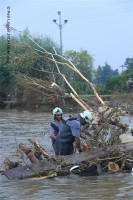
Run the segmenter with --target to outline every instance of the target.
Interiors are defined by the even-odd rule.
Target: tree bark
[[[21,148],[23,152],[24,152],[31,162],[32,163],[36,163],[40,161],[35,157],[35,156],[30,149],[26,147],[23,143],[20,143],[19,146],[19,148]]]
[[[38,142],[33,140],[34,139],[28,138],[29,141],[33,144],[34,144],[36,151],[40,152],[45,158],[50,158],[48,154],[47,154],[43,148],[42,146],[41,148],[41,146]]]

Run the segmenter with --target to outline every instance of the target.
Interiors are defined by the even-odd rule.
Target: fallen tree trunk
[[[32,164],[28,166],[24,166],[11,169],[5,171],[4,173],[9,179],[20,178],[24,178],[34,176],[38,176],[40,171],[42,171],[42,169],[44,173],[43,175],[51,171],[51,170],[55,172],[60,172],[63,168],[63,170],[66,169],[69,171],[69,170],[73,165],[78,164],[80,169],[80,166],[83,171],[86,170],[91,169],[92,173],[93,171],[93,169],[96,165],[100,163],[104,162],[104,159],[110,161],[110,160],[123,155],[128,153],[132,153],[132,158],[133,156],[133,142],[129,142],[131,143],[127,143],[118,145],[111,145],[107,147],[96,149],[91,150],[87,152],[83,152],[78,154],[74,154],[66,156],[56,156],[54,159],[53,163],[51,158],[49,161],[42,161],[35,163]],[[94,167],[92,167],[93,166],[89,163],[93,163],[94,166]],[[85,166],[84,163],[87,162],[87,163]],[[95,162],[96,164],[95,166],[94,164]],[[58,165],[57,163],[58,160]]]
[[[23,143],[20,143],[19,145],[19,149],[20,147],[21,149],[27,156],[31,162],[32,163],[36,163],[40,161],[36,158],[36,156],[32,153],[31,149],[27,148]]]
[[[133,152],[133,142],[128,142],[130,143],[122,143],[118,145],[116,144],[107,146],[107,147],[95,149],[91,150],[87,152],[83,152],[79,154],[74,154],[66,156],[63,157],[64,161],[71,164],[76,164],[86,161],[88,161],[100,159],[108,157],[111,157],[119,155],[125,153]]]
[[[108,171],[111,172],[118,172],[120,170],[119,165],[113,162],[109,162],[108,165]]]
[[[28,138],[29,141],[33,144],[34,144],[36,152],[37,153],[39,153],[43,155],[46,159],[51,158],[49,156],[44,149],[38,142],[33,140],[34,139]]]

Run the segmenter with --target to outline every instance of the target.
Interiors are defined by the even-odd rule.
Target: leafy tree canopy
[[[52,75],[48,73],[42,73],[42,69],[47,72],[56,70],[55,69],[55,64],[51,61],[48,58],[41,48],[38,47],[33,41],[37,42],[40,46],[45,48],[48,52],[55,53],[52,47],[53,45],[56,50],[56,52],[60,54],[60,49],[59,47],[51,38],[47,37],[35,37],[31,36],[28,30],[28,29],[24,30],[24,34],[20,34],[11,36],[10,41],[10,50],[9,54],[10,58],[9,63],[7,63],[7,37],[5,36],[1,36],[0,39],[0,92],[8,93],[9,89],[10,88],[17,87],[13,84],[15,83],[15,78],[17,73],[22,73],[28,75],[29,77],[33,77],[43,79],[47,79],[51,77]],[[27,35],[33,40],[31,40],[25,35]]]
[[[114,76],[118,76],[119,72],[118,74],[118,69],[114,70],[113,70],[110,65],[106,62],[104,66],[100,66],[99,64],[97,71],[97,79],[96,83],[99,84],[105,85],[107,79],[110,77],[110,78]]]
[[[132,58],[128,58],[126,59],[124,64],[127,68],[122,74],[117,76],[108,78],[106,82],[106,88],[105,86],[106,93],[112,93],[116,91],[121,92],[128,92],[129,90],[127,82],[128,82],[129,78],[133,78],[133,56]]]
[[[127,69],[133,69],[133,57],[131,58],[126,58],[126,60],[124,64],[125,67],[127,67]]]
[[[79,52],[72,50],[67,50],[64,55],[65,55],[66,58],[72,61],[72,62],[77,68],[85,77],[91,81],[92,81],[94,71],[93,66],[93,57],[86,51],[88,50],[80,50]],[[74,72],[72,72],[70,77],[73,82],[81,80],[81,78],[77,75],[75,74],[74,76]]]

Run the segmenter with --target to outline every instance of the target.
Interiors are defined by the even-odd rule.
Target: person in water
[[[52,141],[52,145],[55,152],[55,143],[56,137],[59,131],[59,129],[63,122],[64,121],[62,117],[63,113],[62,109],[57,107],[55,108],[54,108],[52,112],[54,119],[50,126],[50,137]]]
[[[57,130],[56,135],[54,138],[54,145],[55,155],[69,155],[74,153],[74,148],[73,144],[75,141],[75,145],[79,153],[83,151],[80,145],[80,139],[81,125],[85,125],[88,122],[92,121],[93,117],[91,112],[87,110],[78,115],[78,118],[74,118],[72,117],[66,120],[62,119],[60,122],[60,126],[58,126],[58,132]]]

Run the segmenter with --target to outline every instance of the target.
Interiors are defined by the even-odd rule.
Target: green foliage
[[[39,45],[47,51],[54,54],[54,49],[51,47],[54,47],[57,53],[60,54],[60,48],[51,38],[47,37],[38,36],[34,37],[30,34],[28,29],[24,29],[24,34],[13,35],[10,39],[10,61],[11,62],[7,63],[7,40],[6,36],[1,36],[0,39],[0,93],[5,93],[6,95],[13,89],[15,90],[17,86],[15,80],[16,82],[16,75],[20,73],[20,74],[24,74],[30,77],[43,80],[49,80],[56,81],[57,84],[64,86],[62,79],[57,73],[57,70],[54,63],[50,60],[51,56],[45,53],[38,45]],[[124,64],[127,68],[120,77],[117,70],[113,70],[110,65],[106,62],[104,66],[99,66],[97,71],[94,70],[93,63],[93,57],[85,50],[80,50],[79,52],[72,50],[67,50],[64,55],[68,59],[72,61],[72,62],[77,68],[89,81],[93,82],[94,77],[96,77],[96,88],[99,94],[110,94],[117,90],[121,92],[127,90],[127,81],[129,78],[133,78],[133,58],[127,58]],[[59,64],[60,71],[65,75],[67,79],[77,92],[79,94],[93,94],[93,93],[90,87],[87,83],[83,81],[79,75],[68,67],[60,66]],[[64,62],[58,57],[54,55],[54,56],[57,61]],[[31,41],[26,35],[33,39]],[[69,91],[71,90],[66,86],[65,86],[67,89]],[[54,72],[55,74],[50,73],[48,72]]]
[[[116,92],[116,91],[122,93],[120,92],[124,92],[126,89],[126,81],[121,76],[117,76],[117,77],[108,78],[106,82],[106,89],[105,87],[106,94],[110,94]]]
[[[90,81],[92,81],[93,76],[94,72],[93,65],[93,57],[85,50],[80,50],[80,52],[75,51],[71,50],[67,50],[65,53],[65,57],[70,60],[72,61],[72,62],[81,73]],[[79,94],[87,94],[88,92],[91,93],[91,90],[87,83],[83,82],[80,76],[75,72],[70,69],[68,69],[65,74],[68,80]]]
[[[7,93],[8,93],[9,89],[10,91],[11,85],[13,82],[13,76],[11,71],[10,70],[9,66],[8,65],[2,66],[4,65],[0,64],[0,92]]]
[[[133,78],[133,58],[127,58],[124,64],[127,68],[127,70],[126,70],[122,73],[123,74],[115,77],[109,78],[108,78],[106,82],[106,87],[105,89],[106,93],[110,93],[110,94],[117,91],[117,92],[121,93],[124,92],[128,92],[129,90],[127,82],[130,79],[128,78]]]
[[[90,86],[85,82],[81,81],[78,81],[74,83],[73,86],[78,94],[93,94],[93,92]]]
[[[99,84],[98,83],[95,87],[99,95],[100,94],[101,95],[106,94],[105,87],[105,85]]]
[[[96,83],[99,84],[105,85],[106,84],[106,80],[109,78],[113,77],[114,76],[118,76],[118,70],[114,70],[110,68],[112,67],[106,62],[104,66],[100,66],[99,64],[97,71]]]
[[[53,53],[54,53],[54,51],[52,47],[53,45],[56,50],[56,52],[60,54],[60,49],[59,47],[51,38],[47,37],[32,37],[29,32],[27,28],[23,34],[16,35],[11,37],[10,40],[10,61],[7,65],[7,40],[6,36],[1,36],[0,39],[0,93],[3,92],[7,95],[10,91],[12,89],[16,87],[16,85],[14,85],[15,81],[16,74],[20,73],[28,75],[30,77],[34,77],[40,79],[53,79],[53,76],[49,73],[48,72],[56,71],[55,68],[55,64],[51,61],[49,60],[47,55],[43,51],[40,47],[37,46],[38,43],[40,46],[45,48],[48,52]],[[29,34],[28,35],[33,41],[32,41],[24,34]],[[55,79],[60,79],[57,77],[55,77]],[[37,44],[33,42],[34,40]],[[46,73],[41,71],[46,71]]]
[[[120,75],[118,75],[118,70],[112,70],[110,66],[106,63],[105,62],[105,66],[100,67],[99,65],[96,76],[97,78],[96,84],[97,82],[96,88],[99,94],[111,94],[115,92],[119,92],[120,93],[124,92],[128,92],[129,90],[127,83],[127,80],[128,82],[129,78],[133,78],[133,57],[131,58],[126,58],[124,65],[127,69]]]
[[[9,64],[7,64],[7,52],[6,54],[7,48],[7,41],[5,37],[3,36],[1,36],[0,39],[0,98],[3,97],[4,97],[5,100],[6,98],[6,97],[12,87],[13,83],[13,75]]]
[[[3,36],[1,36],[0,39],[0,55],[1,55],[7,51],[7,42],[5,37]],[[0,61],[2,61],[2,55],[0,58]]]
[[[92,80],[93,70],[93,57],[86,51],[88,50],[80,50],[80,52],[75,51],[71,50],[67,50],[65,53],[65,57],[72,61],[72,62],[77,68],[85,77],[91,81]],[[78,75],[75,79],[78,80],[79,78],[79,77]],[[72,78],[74,79],[74,77]]]
[[[133,78],[133,57],[131,58],[127,58],[124,64],[127,68],[127,70],[125,70],[122,74],[122,78],[123,76],[125,80],[128,80],[129,78]]]
[[[124,64],[125,67],[127,67],[127,69],[132,69],[133,71],[133,57],[131,58],[126,58],[126,60]]]
[[[44,51],[38,46],[37,45],[39,45],[47,51],[51,53],[55,53],[52,47],[53,45],[56,50],[58,54],[59,52],[59,48],[57,44],[50,38],[46,37],[45,38],[41,37],[35,37],[33,38],[28,32],[28,36],[33,39],[33,40],[32,42],[26,35],[19,35],[16,42],[11,44],[12,48],[12,57],[11,64],[15,72],[23,73],[29,76],[42,79],[48,79],[50,78],[50,74],[46,72],[54,71],[55,67],[55,64],[48,59],[48,57]],[[44,72],[46,73],[42,73],[42,70],[46,71]],[[37,43],[37,44],[36,45],[33,41]],[[14,42],[14,38],[12,38],[12,39]]]

